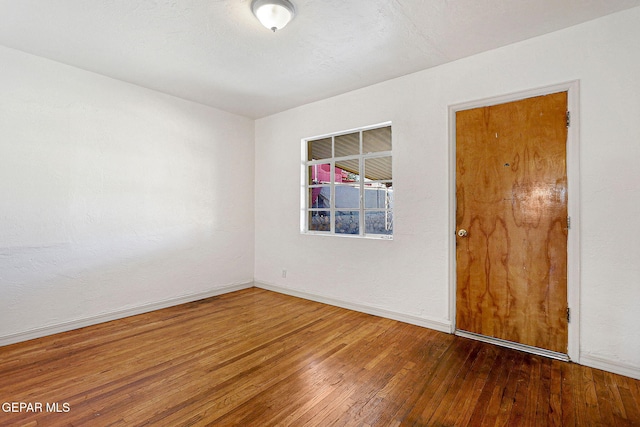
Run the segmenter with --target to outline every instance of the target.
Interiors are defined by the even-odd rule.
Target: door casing
[[[456,320],[456,207],[456,112],[469,109],[490,106],[558,92],[567,91],[568,95],[568,109],[570,113],[570,125],[568,129],[566,148],[568,199],[568,214],[571,219],[571,224],[567,238],[567,298],[570,311],[570,321],[568,325],[568,359],[579,363],[580,321],[580,251],[579,184],[579,81],[575,80],[549,86],[456,104],[449,106],[449,241],[449,319],[451,323],[451,333],[457,333]],[[527,351],[527,348],[513,347]],[[499,344],[510,346],[507,342]]]

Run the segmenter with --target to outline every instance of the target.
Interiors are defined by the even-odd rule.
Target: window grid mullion
[[[331,176],[330,185],[330,190],[331,194],[330,201],[330,234],[335,234],[336,215],[335,202],[336,197],[335,192],[335,136],[331,136],[332,146],[332,157],[330,165],[330,172]]]
[[[367,153],[362,155],[363,158],[367,159],[383,157],[392,157],[392,151],[380,151],[382,152]]]
[[[364,186],[365,174],[364,167],[363,146],[363,132],[362,129],[359,133],[359,173],[360,177],[359,182],[360,201],[359,208],[359,235],[364,237],[365,231],[364,224],[365,226],[364,211],[365,199]]]

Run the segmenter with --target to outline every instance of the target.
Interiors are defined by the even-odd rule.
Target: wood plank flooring
[[[401,425],[434,426],[640,426],[640,381],[630,378],[499,347],[398,322],[253,288],[225,295],[0,348],[0,426],[232,426],[397,426]],[[33,406],[16,413],[22,402]]]

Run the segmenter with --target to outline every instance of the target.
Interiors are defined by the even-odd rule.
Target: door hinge
[[[570,309],[568,306],[566,311],[567,315],[567,322],[570,323],[571,319],[570,313]]]
[[[566,127],[570,127],[571,121],[571,116],[570,111],[567,111],[566,114]]]
[[[569,215],[567,218],[567,229],[571,229],[571,218]]]

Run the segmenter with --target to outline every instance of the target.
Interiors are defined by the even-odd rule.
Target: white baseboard
[[[591,355],[580,355],[580,364],[586,366],[602,370],[636,379],[640,380],[640,369],[639,367],[605,359]]]
[[[320,295],[303,292],[266,283],[257,281],[253,283],[255,287],[318,302],[347,309],[373,315],[423,327],[447,333],[451,333],[452,326],[450,322],[442,321],[409,315],[366,305],[336,299]]]
[[[452,324],[449,322],[423,318],[404,314],[356,303],[344,301],[320,295],[295,290],[268,283],[257,281],[253,283],[255,287],[297,297],[322,303],[399,321],[447,333],[452,333]],[[591,356],[581,355],[580,360],[575,362],[582,365],[633,378],[640,379],[640,368],[622,363]]]
[[[99,315],[29,330],[8,335],[0,336],[0,347],[12,344],[68,331],[123,318],[169,307],[199,300],[240,290],[250,288],[254,286],[253,281],[248,283],[229,285],[203,292],[184,295],[179,297],[160,301],[122,310],[115,311]]]
[[[446,333],[452,333],[452,326],[451,322],[414,316],[324,296],[295,290],[268,283],[258,281],[225,286],[200,293],[189,294],[174,298],[127,309],[39,328],[12,334],[0,336],[0,347],[12,344],[68,331],[161,309],[253,287],[259,288],[326,304],[424,327]],[[639,367],[590,355],[581,354],[578,364],[640,380],[640,371]]]

